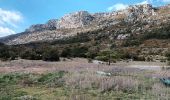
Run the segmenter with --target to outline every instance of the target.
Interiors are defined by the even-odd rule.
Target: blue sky
[[[164,5],[170,3],[170,0],[0,0],[0,37],[6,36],[12,34],[18,33],[23,31],[31,25],[34,24],[38,24],[47,22],[49,19],[53,19],[60,18],[66,14],[73,12],[83,10],[91,12],[89,13],[101,12],[105,12],[109,11],[118,10],[124,8],[129,5],[132,5],[142,3],[151,3],[155,6],[159,6]]]

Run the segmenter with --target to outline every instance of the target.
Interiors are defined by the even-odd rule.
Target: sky
[[[0,37],[2,37],[22,32],[31,25],[36,24],[42,24],[47,22],[48,20],[53,19],[58,19],[67,14],[70,13],[83,10],[83,11],[87,11],[91,13],[102,12],[109,12],[124,9],[130,5],[143,4],[149,3],[155,6],[160,6],[165,5],[170,3],[170,0],[0,0]]]

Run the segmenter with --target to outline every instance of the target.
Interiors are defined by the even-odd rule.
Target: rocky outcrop
[[[81,12],[77,12],[69,14],[63,17],[59,20],[59,28],[76,28],[83,27],[88,25],[95,19],[91,14],[86,11],[79,11]]]
[[[90,14],[89,12],[85,11],[81,11],[73,13],[66,15],[60,19],[53,19],[44,24],[41,24],[33,25],[24,32],[24,34],[20,34],[9,36],[4,39],[0,39],[0,42],[3,42],[7,44],[22,44],[32,42],[45,40],[44,41],[50,40],[61,39],[65,37],[68,37],[76,35],[78,33],[82,33],[100,29],[103,29],[110,26],[119,27],[114,29],[115,34],[119,36],[116,38],[124,39],[124,38],[129,36],[130,35],[123,37],[119,35],[117,34],[120,33],[124,33],[121,31],[125,29],[119,29],[120,27],[119,23],[125,23],[121,26],[127,28],[126,30],[128,30],[127,26],[124,26],[130,24],[131,29],[128,34],[133,33],[140,34],[141,29],[142,30],[147,30],[153,26],[153,25],[157,25],[158,26],[162,24],[160,23],[165,23],[169,21],[170,15],[169,5],[162,7],[157,8],[151,7],[153,6],[149,4],[145,4],[143,5],[136,5],[130,6],[126,9],[123,10],[104,13],[98,13]],[[138,25],[135,23],[141,23],[141,25],[136,26]],[[107,33],[110,32],[109,29]]]
[[[58,28],[59,27],[58,22],[58,20],[56,19],[51,19],[53,20],[49,20],[46,24],[38,24],[30,26],[28,29],[27,28],[25,32],[33,32],[38,31],[49,30],[53,30]]]
[[[66,15],[59,20],[56,19],[50,20],[45,24],[41,24],[33,25],[28,29],[25,31],[29,32],[40,31],[54,29],[61,29],[76,28],[83,27],[89,25],[94,19],[94,17],[86,11],[79,11],[81,12],[77,12]]]
[[[143,4],[145,5],[140,5],[130,6],[126,9],[122,11],[126,14],[127,17],[125,19],[128,23],[129,21],[132,22],[141,20],[145,20],[147,18],[151,16],[155,16],[156,14],[155,9],[151,6],[153,5],[147,4]]]
[[[45,24],[41,24],[33,25],[28,29],[25,31],[29,32],[40,31],[47,30],[62,29],[75,28],[79,28],[87,26],[94,23],[98,25],[99,25],[99,22],[104,21],[106,21],[110,19],[113,21],[118,17],[122,17],[121,16],[127,21],[132,21],[146,18],[146,16],[149,16],[156,15],[156,13],[153,8],[152,5],[146,4],[145,5],[141,5],[129,6],[127,9],[118,11],[117,12],[103,13],[99,13],[91,14],[86,11],[82,11],[68,14],[69,15],[66,15],[59,20],[56,19],[50,20]]]

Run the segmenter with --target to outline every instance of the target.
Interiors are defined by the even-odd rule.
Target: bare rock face
[[[166,23],[170,21],[170,5],[165,6],[157,8],[151,7],[153,6],[149,4],[146,4],[142,5],[136,5],[130,6],[126,9],[117,11],[110,12],[98,13],[91,14],[86,11],[81,11],[73,13],[66,15],[60,19],[53,19],[44,24],[41,24],[33,25],[24,32],[20,34],[9,36],[2,39],[0,39],[0,42],[3,42],[7,44],[23,44],[31,42],[40,41],[44,40],[45,41],[51,40],[62,39],[63,37],[67,37],[74,36],[78,33],[88,32],[90,31],[103,29],[114,25],[114,27],[118,27],[114,29],[116,33],[123,33],[121,29],[120,30],[119,24],[123,22],[124,24],[122,25],[126,30],[127,26],[124,26],[130,24],[132,28],[131,33],[136,33],[136,34],[140,33],[141,30],[147,30],[151,27],[155,25],[159,26],[162,23]],[[136,27],[137,23],[143,23],[142,26],[137,26]],[[124,37],[121,36],[121,39],[124,39]],[[108,32],[110,31],[109,29]]]
[[[25,32],[30,32],[39,31],[43,29],[45,29],[45,25],[43,24],[38,24],[30,26],[30,28],[25,30],[27,31]]]
[[[77,12],[66,15],[59,20],[55,19],[50,20],[45,24],[41,24],[33,25],[28,29],[25,31],[30,32],[41,31],[45,30],[56,29],[61,29],[76,28],[83,27],[89,25],[94,19],[94,17],[86,11],[79,11],[81,12]]]
[[[59,22],[57,21],[60,21],[56,19],[52,19],[48,21],[45,25],[50,29],[55,29],[59,28]]]
[[[124,19],[127,21],[131,21],[132,22],[142,20],[149,17],[149,16],[153,16],[156,15],[156,11],[155,13],[153,6],[152,8],[152,5],[148,4],[143,4],[145,5],[140,5],[130,6],[126,9],[122,11],[126,14],[127,18]]]
[[[77,12],[69,14],[63,17],[59,20],[59,28],[77,28],[86,26],[90,24],[94,19],[94,17],[86,11],[79,11],[81,12]]]
[[[58,20],[56,19],[51,19],[53,20],[49,20],[46,24],[38,24],[30,26],[30,28],[26,29],[26,32],[33,32],[38,31],[49,30],[53,30],[58,28],[59,27],[58,22]]]
[[[153,5],[145,4],[145,5],[141,5],[129,6],[127,9],[116,12],[104,13],[99,13],[91,14],[86,11],[81,11],[73,13],[66,15],[59,20],[55,19],[49,20],[46,24],[42,24],[32,25],[29,29],[25,30],[28,32],[41,31],[46,30],[61,29],[78,28],[87,26],[93,23],[94,22],[99,22],[103,20],[107,20],[110,19],[114,20],[117,16],[122,15],[126,15],[124,16],[126,21],[130,21],[139,20],[145,18],[147,16],[151,16],[155,14],[154,10],[152,6]],[[99,23],[94,23],[97,24]]]

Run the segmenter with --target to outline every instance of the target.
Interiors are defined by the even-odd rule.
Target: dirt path
[[[119,62],[114,65],[123,66],[124,66],[132,68],[136,68],[148,70],[158,71],[162,69],[163,67],[170,67],[170,66],[166,66],[168,65],[166,63],[156,62],[144,62],[138,61],[135,61],[131,62],[127,62],[129,63],[125,62]]]

